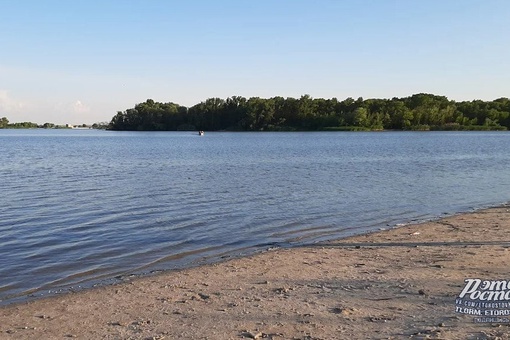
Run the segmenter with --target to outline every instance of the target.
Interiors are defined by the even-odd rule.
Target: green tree
[[[9,122],[9,121],[6,117],[2,117],[0,120],[0,128],[6,128],[8,126]]]
[[[362,107],[359,107],[355,109],[353,119],[353,123],[355,126],[364,127],[369,127],[369,125],[368,112],[366,108]]]
[[[274,100],[270,99],[264,99],[257,97],[251,97],[247,102],[247,108],[245,118],[243,123],[246,130],[253,130],[258,131],[267,130],[272,124],[275,113],[275,105]]]
[[[303,128],[308,129],[313,126],[313,122],[317,114],[316,105],[317,102],[312,99],[310,95],[306,94],[301,96],[298,103],[298,118],[300,122],[300,126]]]
[[[510,128],[510,99],[500,98],[491,102],[477,100],[469,102],[453,102],[443,96],[421,93],[404,98],[378,99],[348,98],[342,101],[335,99],[312,98],[308,95],[303,95],[298,99],[290,97],[274,97],[269,99],[254,97],[247,99],[236,95],[225,100],[219,98],[210,98],[189,108],[173,103],[160,103],[150,99],[124,111],[118,111],[107,127],[116,130],[187,130],[191,129],[210,130],[236,129],[247,130],[317,130],[347,126],[375,129],[491,129]],[[29,127],[31,123],[23,123],[9,124],[5,117],[0,121],[1,127]]]
[[[233,96],[226,99],[223,110],[222,123],[225,129],[231,130],[235,130],[244,129],[242,120],[245,116],[247,111],[247,99],[241,96]]]

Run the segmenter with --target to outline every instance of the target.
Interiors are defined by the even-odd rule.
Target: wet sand
[[[473,323],[473,316],[455,313],[455,299],[463,288],[465,278],[509,279],[510,245],[510,205],[495,208],[450,217],[437,221],[403,227],[307,247],[274,250],[251,256],[179,271],[171,271],[155,276],[135,279],[131,282],[70,293],[0,308],[0,339],[60,339],[67,338],[90,339],[302,339],[509,339],[510,325]]]

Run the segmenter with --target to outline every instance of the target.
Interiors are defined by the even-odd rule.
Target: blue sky
[[[6,116],[11,122],[25,121],[81,124],[110,120],[115,114],[149,98],[191,106],[211,97],[225,98],[233,95],[266,97],[279,96],[297,98],[304,94],[324,98],[383,98],[402,97],[423,92],[444,95],[453,100],[493,99],[510,96],[510,1],[504,0],[271,0],[219,0],[213,1],[121,0],[0,0],[0,117]]]

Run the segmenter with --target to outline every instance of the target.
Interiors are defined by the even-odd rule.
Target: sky
[[[89,124],[111,120],[114,115],[150,98],[156,101],[177,103],[189,107],[213,97],[225,98],[235,96],[270,98],[276,96],[299,98],[304,93],[317,98],[382,98],[405,97],[417,93],[431,93],[459,101],[480,99],[489,100],[510,96],[510,0],[191,0],[0,0],[0,117],[6,117],[12,122]]]

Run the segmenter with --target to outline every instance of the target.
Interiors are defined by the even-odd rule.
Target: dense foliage
[[[32,128],[37,128],[38,126],[36,123],[28,122],[12,123],[10,124],[8,119],[6,117],[2,117],[1,119],[0,117],[0,128],[11,128],[15,129]]]
[[[356,99],[348,98],[344,100],[315,98],[305,95],[298,99],[278,97],[266,99],[254,97],[248,99],[238,96],[231,97],[226,99],[212,98],[188,108],[174,103],[159,103],[150,99],[114,116],[108,127],[113,130],[204,130],[269,131],[316,130],[380,130],[384,129],[407,130],[507,130],[510,126],[510,99],[502,98],[490,102],[479,100],[459,102],[449,100],[445,97],[428,94],[416,94],[411,97],[387,99]]]

